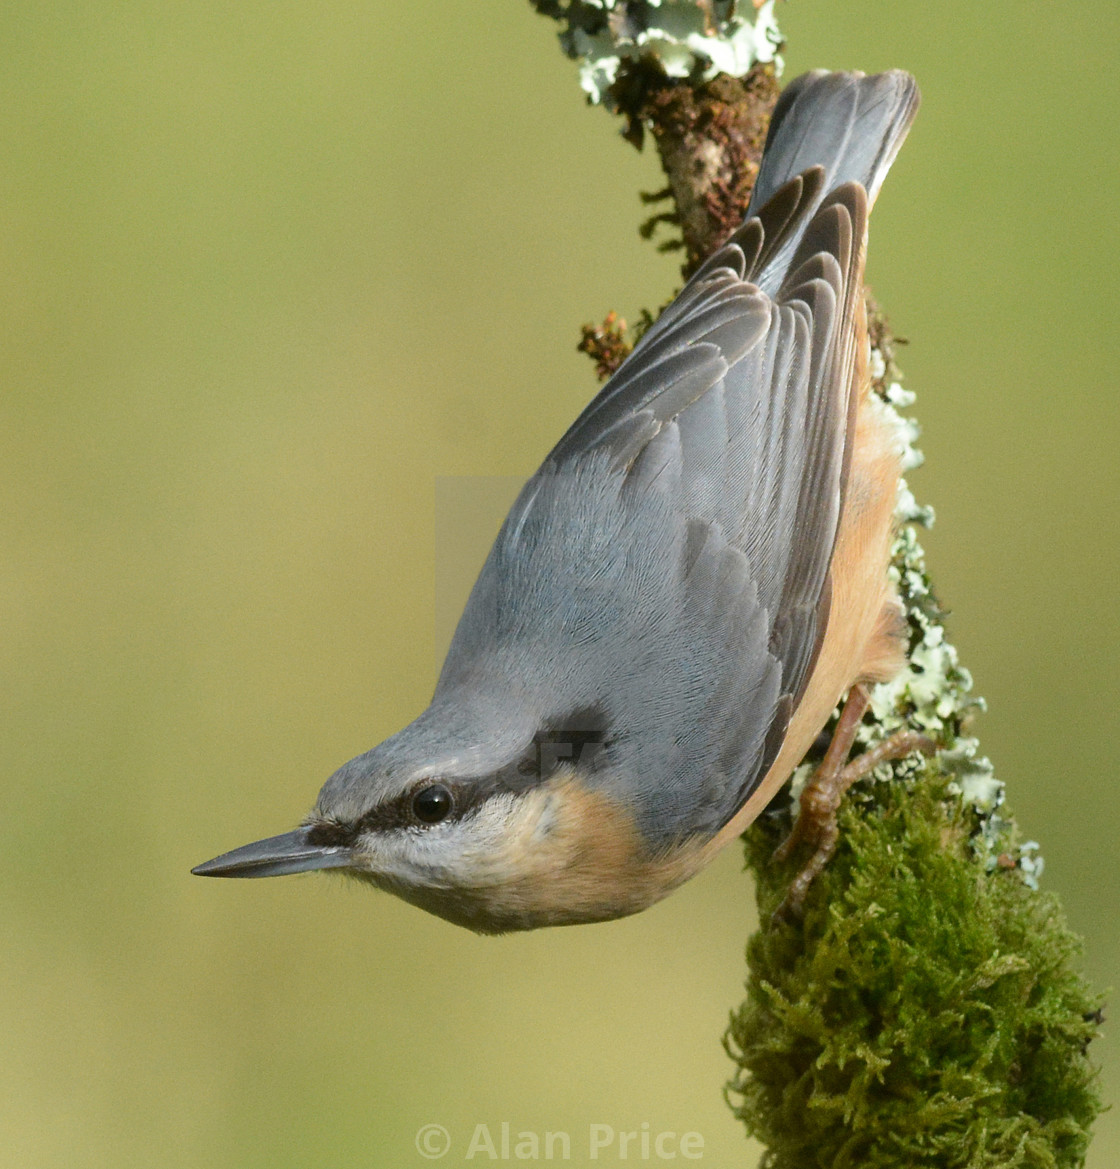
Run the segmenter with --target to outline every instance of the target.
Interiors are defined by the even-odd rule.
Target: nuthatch
[[[916,112],[919,92],[911,76],[897,70],[879,75],[812,72],[789,84],[776,107],[745,223],[697,272],[547,457],[519,495],[473,588],[428,708],[410,725],[331,775],[302,828],[234,850],[194,869],[200,875],[253,877],[338,868],[462,926],[489,933],[609,919],[642,910],[693,875],[760,813],[808,750],[845,692],[853,692],[817,788],[836,787],[863,706],[861,683],[886,680],[900,668],[904,651],[901,609],[887,572],[900,467],[897,439],[870,388],[863,274],[868,212]]]

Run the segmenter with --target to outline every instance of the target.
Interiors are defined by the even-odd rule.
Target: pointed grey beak
[[[350,850],[343,846],[325,846],[308,843],[308,828],[301,828],[290,832],[251,843],[196,866],[191,871],[193,875],[248,878],[279,876],[308,871],[345,867],[351,863],[352,857]]]

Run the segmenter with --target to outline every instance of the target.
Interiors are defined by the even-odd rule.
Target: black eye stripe
[[[597,709],[580,709],[542,725],[521,756],[495,773],[458,782],[434,776],[420,781],[403,793],[370,809],[355,822],[347,824],[328,822],[310,826],[314,843],[352,846],[361,834],[369,832],[392,832],[404,829],[425,830],[434,825],[462,820],[474,813],[491,798],[499,794],[520,795],[551,779],[562,765],[574,766],[590,773],[608,763],[614,740],[606,714]],[[451,806],[443,817],[426,820],[417,814],[415,801],[422,792],[438,786],[450,793]]]
[[[425,828],[433,824],[462,819],[480,805],[491,792],[481,792],[474,786],[459,785],[432,779],[427,779],[394,799],[378,805],[366,812],[354,825],[354,836],[371,831],[387,832],[407,828]],[[417,813],[415,802],[422,793],[437,787],[446,790],[450,796],[451,803],[448,812],[437,820],[424,821]]]

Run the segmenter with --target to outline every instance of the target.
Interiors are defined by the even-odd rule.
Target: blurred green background
[[[677,263],[638,239],[639,191],[659,186],[655,156],[634,153],[602,110],[585,108],[552,26],[521,0],[434,4],[38,0],[0,10],[0,321],[4,780],[0,912],[0,1161],[15,1166],[395,1166],[423,1164],[412,1143],[421,1124],[446,1125],[457,1164],[476,1123],[572,1132],[578,1163],[589,1123],[703,1133],[707,1164],[755,1164],[719,1093],[730,1068],[718,1040],[739,997],[753,898],[735,849],[664,904],[627,922],[482,940],[384,897],[324,876],[237,884],[193,879],[187,869],[218,851],[295,825],[334,767],[409,721],[425,704],[436,674],[435,594],[478,564],[501,505],[435,546],[438,478],[528,475],[595,387],[590,361],[573,351],[580,322],[663,302],[675,283]],[[1116,695],[1117,461],[1117,6],[1104,2],[792,2],[780,8],[789,78],[807,67],[911,68],[924,88],[924,108],[875,211],[869,278],[909,347],[900,355],[925,428],[926,467],[911,481],[939,518],[926,543],[958,644],[992,710],[979,729],[1025,829],[1044,844],[1046,880],[1087,940],[1085,967],[1098,986],[1114,982],[1120,948],[1114,744]],[[1120,1115],[1103,1117],[1089,1164],[1104,1169],[1120,1158]],[[1120,1061],[1112,1035],[1096,1046],[1108,1099],[1120,1096]]]

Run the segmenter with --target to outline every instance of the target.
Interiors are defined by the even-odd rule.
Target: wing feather
[[[859,287],[859,252],[867,213],[862,188],[850,183],[817,206],[824,173],[817,167],[792,180],[705,265],[551,453],[545,467],[560,475],[605,449],[623,474],[622,490],[631,501],[653,494],[684,524],[708,531],[704,554],[695,553],[664,569],[685,573],[688,605],[701,608],[729,645],[752,639],[753,671],[727,670],[720,691],[721,719],[735,722],[734,749],[742,768],[733,782],[723,779],[720,816],[730,816],[762,776],[781,740],[780,731],[818,653],[827,614],[827,579],[844,490],[845,453],[851,424],[852,332],[851,302]],[[767,274],[766,264],[781,255],[791,232],[797,243],[781,279]]]
[[[812,75],[792,84],[776,112],[757,188],[768,196],[734,235],[702,266],[552,451],[513,508],[467,605],[434,699],[450,709],[499,701],[506,723],[519,726],[543,714],[560,719],[595,695],[611,728],[612,784],[633,787],[642,832],[656,848],[688,831],[713,831],[733,816],[772,763],[820,649],[830,604],[829,574],[844,497],[857,399],[854,382],[861,328],[862,262],[869,204],[913,117],[917,91],[906,75]]]

